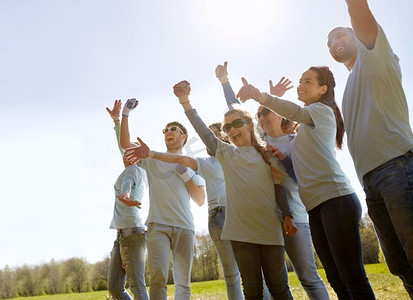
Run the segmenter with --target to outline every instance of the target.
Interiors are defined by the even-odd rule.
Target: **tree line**
[[[109,260],[109,256],[103,260],[93,264],[88,262],[82,258],[70,258],[66,260],[58,261],[52,259],[50,262],[35,266],[25,265],[13,268],[7,266],[0,271],[0,298],[4,299],[16,297],[20,297],[69,293],[77,293],[94,291],[107,290],[107,276]],[[191,277],[193,282],[214,280],[223,278],[223,275],[219,259],[214,246],[208,234],[198,235],[195,236],[194,258]],[[363,247],[363,257],[366,264],[382,262],[383,260],[371,220],[367,215],[362,218],[360,229]],[[169,284],[173,283],[172,268],[170,264],[169,275]],[[148,266],[145,271],[146,282],[150,283],[150,278]],[[315,253],[317,267],[322,268],[321,263]],[[287,256],[286,260],[289,271],[293,270]]]

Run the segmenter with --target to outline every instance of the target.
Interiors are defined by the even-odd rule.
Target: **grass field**
[[[374,290],[377,299],[390,300],[398,300],[409,299],[409,298],[399,278],[390,274],[386,265],[384,264],[374,264],[365,266],[370,282]],[[216,300],[222,300],[226,299],[225,284],[223,280],[215,280],[217,281],[200,282],[191,284],[192,294],[192,299],[201,300],[207,299]],[[108,291],[98,291],[100,292],[95,292],[76,294],[68,294],[45,296],[26,297],[23,299],[36,300],[106,300],[108,296]],[[294,273],[290,272],[289,275],[289,283],[294,299],[308,299],[304,291]],[[320,269],[319,272],[324,281],[328,287],[329,294],[331,299],[337,299],[335,294],[326,281],[324,270]],[[168,287],[168,299],[173,299],[174,291],[173,284]]]

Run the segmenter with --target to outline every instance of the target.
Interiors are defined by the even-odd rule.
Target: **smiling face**
[[[265,133],[269,135],[274,137],[278,137],[284,135],[281,130],[281,123],[283,118],[279,115],[274,112],[263,106],[259,106],[257,116],[258,124]]]
[[[165,144],[167,148],[167,152],[176,153],[180,153],[186,141],[187,137],[187,135],[183,133],[182,129],[178,126],[177,125],[173,125],[173,121],[172,123],[168,123],[166,127],[165,128],[164,136]]]
[[[330,54],[336,61],[345,64],[350,70],[352,67],[357,57],[358,49],[355,41],[355,37],[353,32],[350,28],[340,27],[335,28],[329,33],[327,45],[329,49]]]
[[[249,123],[243,123],[241,127],[237,128],[231,127],[226,133],[228,137],[233,144],[238,147],[243,146],[251,146],[252,144],[251,135],[254,129],[254,126],[251,120],[248,119],[239,112],[233,110],[226,114],[224,120],[224,124],[231,124],[235,120],[240,119],[245,121],[249,121]]]
[[[308,70],[303,73],[300,82],[299,86],[297,88],[298,99],[302,101],[307,106],[311,104],[319,101],[322,96],[326,93],[327,89],[327,85],[320,86],[318,79],[318,74],[314,71]]]

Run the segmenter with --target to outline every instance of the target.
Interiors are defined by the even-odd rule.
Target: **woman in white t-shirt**
[[[343,119],[335,101],[334,92],[335,82],[332,72],[326,67],[312,67],[303,73],[297,88],[298,99],[304,103],[304,108],[290,101],[282,100],[260,91],[251,85],[243,78],[244,85],[236,96],[242,101],[253,99],[288,119],[301,123],[297,133],[292,143],[291,156],[299,188],[300,196],[308,212],[313,243],[326,272],[327,278],[337,295],[339,299],[375,299],[374,295],[364,269],[361,241],[359,229],[362,209],[358,198],[336,159],[335,147],[341,149],[343,140],[344,130]]]
[[[281,185],[283,173],[277,168],[278,164],[275,158],[271,158],[265,150],[264,144],[257,137],[251,116],[245,111],[238,108],[225,113],[223,128],[229,139],[231,144],[222,141],[205,125],[189,102],[190,84],[186,80],[174,85],[174,92],[185,110],[186,115],[211,154],[220,162],[224,174],[226,186],[226,199],[225,222],[222,234],[222,239],[231,241],[237,263],[241,274],[245,299],[262,299],[263,289],[262,273],[272,296],[276,299],[293,299],[288,286],[288,279],[284,259],[284,245],[282,229],[294,236],[296,228],[293,224],[284,189]],[[277,203],[283,213],[283,226],[279,220]]]

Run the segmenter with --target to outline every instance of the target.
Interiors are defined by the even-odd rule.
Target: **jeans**
[[[284,246],[278,245],[267,245],[257,244],[235,241],[231,241],[237,263],[241,273],[244,291],[244,296],[246,300],[253,299],[263,299],[263,281],[262,274],[263,274],[270,293],[275,299],[293,299],[288,284],[288,275],[284,258]]]
[[[209,216],[208,225],[209,233],[214,244],[223,269],[225,284],[226,284],[227,298],[230,300],[242,300],[243,297],[240,280],[240,275],[239,271],[232,247],[231,242],[227,240],[221,240],[221,236],[223,227],[225,220],[225,211],[223,206],[212,209],[209,212]]]
[[[150,270],[151,277],[150,288],[150,299],[167,300],[167,285],[170,256],[170,251],[172,252],[173,268],[173,274],[175,289],[175,300],[190,300],[191,296],[190,282],[191,280],[191,271],[193,259],[194,247],[194,239],[195,231],[175,227],[156,223],[150,223],[148,229],[148,263]]]
[[[148,300],[148,294],[146,289],[144,272],[145,264],[146,232],[141,232],[140,228],[131,228],[124,230],[120,230],[111,252],[107,280],[109,293],[115,298],[119,300],[128,299],[126,300],[132,299],[131,297],[125,288],[126,280],[135,300],[140,299]]]
[[[363,178],[364,188],[369,215],[374,224],[376,233],[380,242],[385,259],[391,273],[398,276],[402,279],[404,286],[411,298],[413,299],[413,152],[410,151],[403,155],[392,159],[366,174]]]
[[[313,242],[318,255],[324,267],[328,281],[336,293],[339,299],[375,299],[375,297],[365,272],[362,252],[362,248],[359,228],[361,216],[361,205],[355,193],[339,197],[328,200],[309,211],[309,216],[310,226]]]
[[[298,278],[306,293],[310,300],[325,300],[329,299],[329,295],[325,286],[317,271],[313,250],[310,228],[308,223],[295,223],[297,230],[296,234],[292,237],[283,232],[285,244],[285,250],[290,259],[291,263]],[[264,299],[271,299],[265,283],[264,285]]]
[[[298,279],[303,287],[310,300],[324,300],[329,299],[329,295],[325,286],[317,271],[314,255],[310,227],[308,223],[296,223],[297,231],[295,235],[291,237],[283,231],[285,244],[285,250],[290,260]]]

